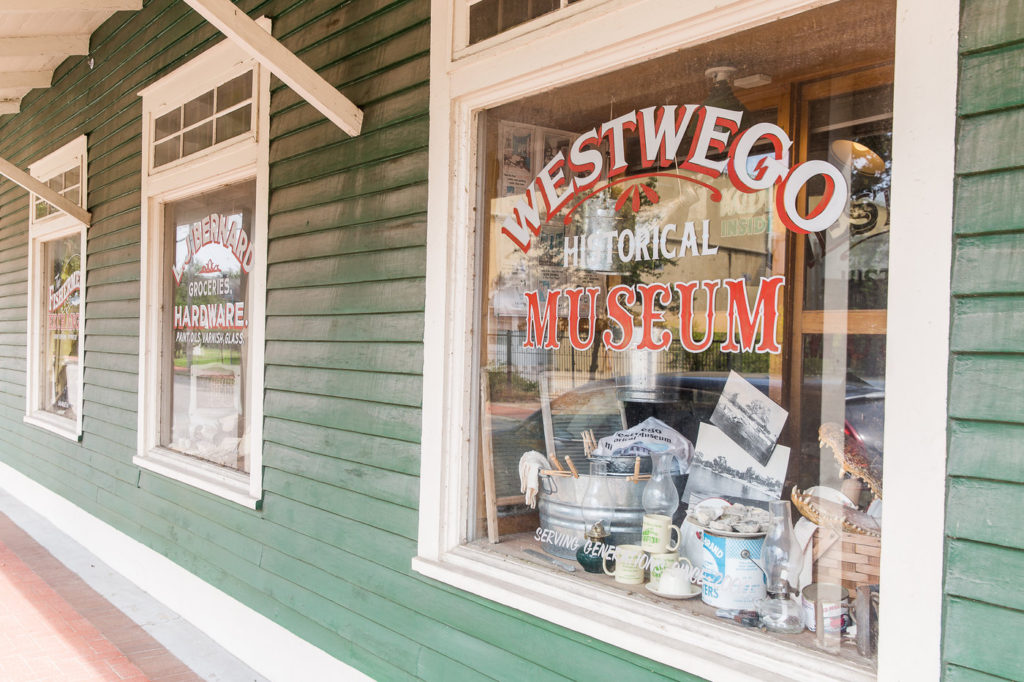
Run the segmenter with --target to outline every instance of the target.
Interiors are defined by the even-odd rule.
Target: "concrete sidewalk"
[[[209,680],[261,682],[265,679],[156,600],[98,560],[83,547],[0,488],[0,679],[5,682],[109,680],[119,682],[128,681],[179,682]]]

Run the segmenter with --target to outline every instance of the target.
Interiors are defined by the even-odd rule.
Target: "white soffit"
[[[0,5],[0,115],[18,113],[21,99],[32,89],[50,86],[54,69],[69,56],[88,54],[90,34],[117,10],[141,10],[142,0],[4,0]]]
[[[116,11],[136,11],[142,8],[142,0],[3,0],[0,4],[0,116],[19,113],[22,99],[32,89],[50,87],[54,70],[68,57],[88,54],[91,34]],[[90,214],[34,179],[14,164],[0,157],[0,174],[38,195],[61,210],[88,225],[90,221]]]

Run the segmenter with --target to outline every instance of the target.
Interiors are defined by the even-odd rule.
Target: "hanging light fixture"
[[[707,68],[704,75],[711,80],[711,89],[703,104],[709,106],[749,113],[743,105],[734,94],[731,83],[738,68],[726,65],[718,65]]]

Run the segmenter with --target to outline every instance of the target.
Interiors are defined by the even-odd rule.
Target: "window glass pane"
[[[494,108],[481,114],[481,310],[478,365],[482,398],[478,506],[467,530],[486,549],[488,529],[502,535],[501,552],[536,548],[572,562],[599,520],[606,546],[645,548],[648,563],[660,547],[652,514],[683,525],[681,554],[697,569],[688,576],[701,585],[701,598],[675,607],[711,616],[720,608],[758,611],[770,588],[783,597],[816,583],[839,583],[847,590],[877,584],[884,396],[894,3],[858,4],[845,1]],[[764,574],[757,566],[773,512],[799,520],[810,544]],[[520,471],[539,452],[537,508],[522,503]],[[578,571],[575,577],[631,590],[652,578],[642,570],[611,580]],[[845,521],[836,546],[814,522],[836,513]],[[731,552],[741,539],[750,557],[722,564],[710,545]],[[733,503],[736,519],[725,521],[711,513]],[[794,641],[813,646],[813,635],[793,632]],[[484,492],[493,475],[493,503]],[[790,584],[778,589],[782,569]]]
[[[65,187],[70,187],[80,184],[81,170],[80,166],[76,165],[64,173],[64,181]]]
[[[160,443],[174,450],[241,471],[249,471],[244,405],[248,384],[250,346],[248,342],[248,304],[251,299],[249,272],[253,266],[252,227],[255,199],[255,181],[251,181],[165,205],[164,220],[166,244],[166,306],[168,314],[163,323],[165,352],[162,435]]]
[[[63,175],[60,174],[50,179],[46,183],[48,187],[57,192],[60,192],[64,187]]]
[[[181,139],[179,135],[154,145],[153,162],[155,168],[176,160],[180,157],[180,151]]]
[[[155,140],[158,141],[172,134],[181,130],[181,108],[179,107],[157,118],[155,122]]]
[[[77,419],[76,411],[82,385],[78,361],[79,327],[79,315],[82,298],[81,279],[81,240],[77,234],[66,238],[46,242],[43,247],[44,281],[42,304],[45,308],[42,330],[42,384],[40,393],[42,410],[73,420]]]
[[[38,200],[35,204],[35,218],[36,220],[47,217],[51,211],[51,206],[46,202],[42,200]]]
[[[182,155],[186,157],[192,154],[213,145],[213,122],[209,121],[187,131],[182,134],[183,146]]]
[[[837,97],[812,100],[809,104],[809,158],[830,160],[843,168],[850,181],[850,206],[848,212],[837,225],[807,240],[805,252],[805,307],[818,310],[839,307],[854,309],[878,309],[886,306],[888,276],[889,202],[891,151],[892,85],[860,90]],[[808,193],[813,201],[824,192],[824,183],[817,180],[809,186]],[[836,287],[833,282],[845,276],[849,279],[847,287]]]
[[[211,90],[185,104],[183,108],[184,110],[184,127],[188,127],[211,116],[214,108],[214,91]]]
[[[220,142],[231,138],[251,130],[251,105],[245,106],[220,116],[216,120],[216,141]]]
[[[250,71],[235,78],[222,85],[217,88],[217,111],[219,112],[224,110],[248,99],[251,97],[252,87],[253,72]]]
[[[559,0],[526,0],[511,2],[507,0],[483,0],[470,7],[470,45],[559,8]]]
[[[64,191],[64,195],[68,200],[75,204],[79,204],[80,200],[80,187],[77,186],[70,189]]]

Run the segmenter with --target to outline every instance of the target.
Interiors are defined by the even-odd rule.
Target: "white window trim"
[[[263,402],[268,216],[269,206],[269,95],[270,72],[227,39],[140,92],[143,98],[141,247],[139,396],[137,453],[132,461],[137,465],[254,509],[259,506],[262,495]],[[257,265],[250,274],[253,297],[248,306],[251,364],[245,410],[250,453],[250,473],[238,472],[172,451],[159,445],[160,334],[163,277],[162,204],[251,178],[256,180],[255,210],[252,237]],[[162,112],[252,68],[256,73],[253,95],[254,131],[153,170],[151,165],[153,122]],[[259,19],[260,25],[269,30],[269,20]]]
[[[472,362],[476,313],[475,193],[476,167],[475,111],[751,27],[826,3],[818,0],[711,0],[688,3],[665,0],[606,3],[600,12],[580,13],[531,33],[518,42],[494,41],[471,55],[453,57],[454,10],[446,0],[432,0],[430,175],[426,287],[422,451],[419,540],[414,571],[684,670],[713,679],[764,679],[768,673],[803,679],[871,679],[875,676],[836,658],[723,625],[644,605],[592,585],[464,545],[477,440]],[[901,455],[885,458],[886,485],[881,587],[884,594],[877,674],[880,679],[938,679],[941,671],[942,586],[949,308],[959,4],[956,0],[899,0],[896,31],[893,223],[899,225],[890,242],[891,271],[887,347],[885,451]]]
[[[29,207],[28,306],[26,372],[26,410],[24,422],[75,441],[81,437],[83,421],[85,310],[87,225],[64,212],[58,212],[37,220],[35,216],[36,194],[29,192]],[[76,417],[74,421],[57,416],[39,408],[42,370],[39,354],[42,341],[40,329],[43,319],[38,303],[42,286],[38,279],[46,270],[43,259],[43,246],[47,242],[75,235],[80,234],[80,255],[81,289],[79,310],[77,379],[80,390],[75,407]],[[83,135],[29,166],[29,175],[44,182],[57,173],[64,172],[78,163],[81,167],[79,205],[84,209],[87,205],[87,137]]]

